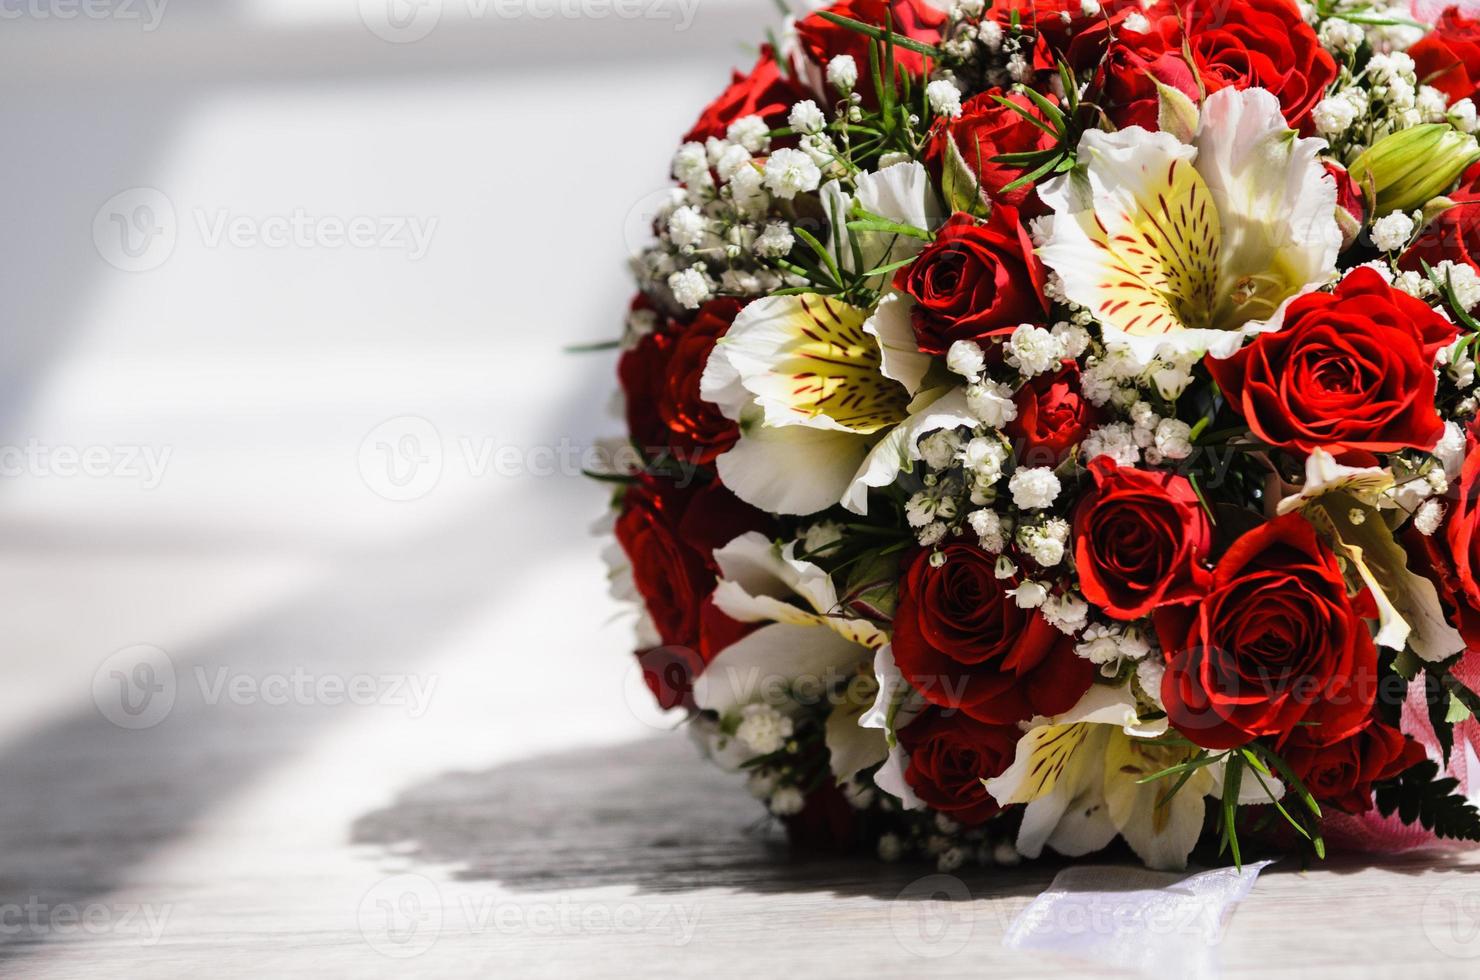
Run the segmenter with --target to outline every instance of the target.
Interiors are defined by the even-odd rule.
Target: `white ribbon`
[[[1182,978],[1215,978],[1218,974],[1215,950],[1234,905],[1247,895],[1261,871],[1272,861],[1244,865],[1242,872],[1230,867],[1188,875],[1117,866],[1072,866],[1060,872],[1049,887],[1016,918],[1004,938],[1004,946],[1081,957],[1101,965]]]

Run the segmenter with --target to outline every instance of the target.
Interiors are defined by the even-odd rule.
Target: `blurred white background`
[[[252,972],[310,967],[269,942],[275,917],[353,936],[357,901],[386,869],[349,845],[353,821],[426,776],[570,748],[612,746],[653,733],[629,676],[629,629],[610,600],[592,531],[606,492],[572,470],[580,450],[620,429],[610,415],[614,354],[563,354],[563,346],[616,338],[630,289],[624,267],[678,138],[751,50],[778,17],[768,0],[419,0],[0,0],[0,124],[7,235],[0,236],[0,604],[8,681],[0,691],[0,908],[142,902],[172,909],[164,941],[177,971],[233,969],[217,946],[243,929],[264,939]],[[69,934],[44,917],[0,936],[30,975],[117,975],[110,951],[134,949],[120,928]],[[356,704],[335,684],[369,683]]]

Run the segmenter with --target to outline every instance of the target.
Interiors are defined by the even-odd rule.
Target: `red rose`
[[[916,300],[911,315],[917,341],[922,352],[945,355],[954,341],[1010,334],[1020,323],[1044,321],[1047,307],[1043,295],[1044,274],[1024,226],[1013,209],[1002,204],[992,209],[991,220],[983,224],[967,214],[956,212],[940,229],[936,239],[911,264],[895,272],[894,286]]]
[[[708,106],[684,139],[688,141],[703,142],[709,138],[724,138],[730,125],[742,117],[759,115],[774,129],[784,127],[793,104],[809,97],[806,91],[791,78],[782,74],[770,45],[763,46],[758,61],[748,74],[735,72],[731,83],[722,95]]]
[[[1152,21],[1146,34],[1123,30],[1108,50],[1101,81],[1110,116],[1118,124],[1157,128],[1155,79],[1197,99],[1200,89],[1210,93],[1226,87],[1266,89],[1275,95],[1291,128],[1309,129],[1309,114],[1337,74],[1337,66],[1291,0],[1245,0],[1233,5],[1224,0],[1163,0],[1144,14]],[[1185,53],[1190,51],[1193,65],[1189,67]]]
[[[1138,126],[1154,131],[1159,129],[1159,107],[1158,82],[1180,91],[1194,101],[1200,99],[1199,78],[1184,56],[1179,26],[1173,18],[1169,23],[1153,25],[1144,33],[1122,29],[1108,48],[1097,76],[1100,102],[1105,105],[1112,120],[1120,127]]]
[[[1076,562],[1084,597],[1114,619],[1138,620],[1162,605],[1191,602],[1205,592],[1210,576],[1202,564],[1211,550],[1213,528],[1190,483],[1184,477],[1164,472],[1150,472],[1118,465],[1111,457],[1099,456],[1088,464],[1095,486],[1078,503],[1073,520]]]
[[[1323,746],[1311,738],[1304,729],[1298,729],[1282,750],[1283,758],[1317,800],[1349,813],[1360,814],[1372,809],[1372,783],[1393,778],[1427,757],[1422,747],[1400,731],[1374,719],[1356,733],[1333,744]]]
[[[939,549],[946,562],[936,568],[928,551],[919,552],[902,580],[894,622],[893,653],[903,675],[932,704],[961,709],[978,721],[999,725],[1062,712],[1073,706],[1093,681],[1095,666],[1074,653],[1074,640],[1050,625],[1036,610],[1022,610],[1007,592],[1017,587],[1018,578],[997,579],[993,556],[973,546],[957,542]]]
[[[1117,32],[1123,29],[1123,22],[1131,12],[1140,10],[1140,0],[1108,0],[1092,13],[1086,14],[1082,0],[998,0],[989,5],[988,16],[1006,31],[1016,23],[1037,33],[1039,42],[1035,45],[1033,68],[1051,72],[1062,59],[1078,72],[1090,69],[1098,63],[1112,34],[1112,28]]]
[[[1403,270],[1421,272],[1424,261],[1433,267],[1446,260],[1469,265],[1480,273],[1480,199],[1464,201],[1442,211],[1422,229],[1417,239],[1398,261]],[[1454,200],[1462,195],[1450,195]]]
[[[1100,419],[1100,412],[1081,393],[1079,368],[1076,361],[1066,360],[1059,371],[1036,376],[1021,388],[1015,397],[1017,417],[1006,425],[1021,465],[1033,467],[1058,465]]]
[[[691,707],[693,681],[718,652],[743,636],[752,627],[730,620],[710,600],[718,575],[712,552],[748,531],[773,532],[774,519],[741,501],[717,480],[701,486],[682,487],[645,473],[625,490],[615,528],[616,538],[631,564],[633,583],[663,644],[637,653],[647,685],[662,708]]]
[[[1042,210],[1031,183],[1004,194],[1002,189],[1026,173],[1026,168],[993,162],[999,155],[1048,149],[1054,145],[1053,137],[1018,113],[997,102],[993,96],[1005,95],[998,88],[974,96],[964,103],[960,117],[939,119],[934,126],[922,158],[939,186],[948,165],[952,142],[960,160],[976,179],[982,191],[992,200],[1035,214]],[[1042,112],[1025,95],[1013,94],[1006,97],[1041,120]]]
[[[689,495],[660,479],[644,476],[626,490],[615,529],[617,539],[631,563],[634,582],[664,645],[697,646],[699,606],[714,586],[716,581],[707,556],[685,543],[679,536],[679,527],[689,502]]]
[[[931,707],[898,732],[899,743],[910,756],[904,780],[925,804],[968,826],[980,824],[998,813],[1001,808],[983,786],[983,780],[1001,775],[1012,763],[1021,732],[1015,724],[988,725],[974,720],[959,712],[946,712]]]
[[[631,563],[634,583],[664,644],[699,647],[701,606],[715,586],[716,570],[712,552],[748,530],[771,531],[773,519],[739,500],[717,480],[698,487],[682,487],[659,477],[643,474],[626,489],[615,528],[616,538]]]
[[[1376,605],[1365,590],[1350,598],[1337,558],[1299,513],[1274,519],[1238,539],[1216,565],[1206,597],[1195,607],[1158,610],[1156,625],[1168,663],[1161,693],[1171,724],[1200,747],[1230,749],[1260,736],[1288,737],[1300,725],[1308,728],[1304,736],[1325,745],[1341,740],[1365,725],[1375,702],[1377,655],[1366,617],[1376,617]]]
[[[1208,366],[1232,407],[1243,415],[1252,432],[1266,443],[1307,453],[1321,447],[1334,455],[1390,452],[1404,448],[1431,449],[1443,433],[1443,423],[1433,407],[1436,386],[1433,368],[1436,352],[1455,338],[1456,328],[1425,303],[1389,286],[1373,269],[1360,268],[1346,277],[1333,293],[1312,292],[1289,304],[1281,331],[1260,335],[1253,343],[1226,360],[1208,360]]]
[[[1293,129],[1306,128],[1310,113],[1338,73],[1334,58],[1324,49],[1292,0],[1241,0],[1237,4],[1221,0],[1163,0],[1161,28],[1168,29],[1168,21],[1181,20],[1195,63],[1208,91],[1230,86],[1240,90],[1257,87],[1268,90],[1278,98],[1286,120]]]
[[[1404,539],[1415,570],[1426,570],[1451,612],[1450,620],[1461,633],[1470,649],[1480,649],[1480,584],[1476,581],[1480,570],[1480,487],[1480,447],[1472,434],[1468,439],[1468,453],[1459,476],[1457,496],[1451,501],[1443,525],[1434,535],[1425,536],[1411,529]]]
[[[686,464],[707,465],[733,446],[738,437],[738,426],[700,396],[700,381],[709,356],[718,340],[727,332],[742,306],[734,299],[718,299],[704,305],[690,324],[672,322],[644,337],[619,360],[618,373],[624,390],[629,430],[632,440],[649,456],[665,452]]]
[[[867,24],[880,27],[889,25],[894,33],[926,44],[937,45],[942,39],[948,15],[923,0],[840,0],[825,9],[831,12]],[[868,78],[870,46],[875,43],[865,35],[824,18],[818,13],[813,13],[796,24],[798,40],[815,63],[824,67],[835,57],[846,54],[854,58],[860,73],[859,91],[868,99],[873,93],[872,84],[862,80]],[[916,52],[895,46],[894,57],[897,69],[915,78],[923,77],[930,59]]]
[[[1420,82],[1440,89],[1452,102],[1480,94],[1480,20],[1461,13],[1458,7],[1452,6],[1444,10],[1432,31],[1407,50],[1415,63],[1416,74]]]

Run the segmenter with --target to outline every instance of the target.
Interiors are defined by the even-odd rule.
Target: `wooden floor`
[[[34,808],[30,822],[13,802],[17,783],[7,778],[6,818],[0,836],[9,873],[0,899],[8,913],[3,973],[27,977],[477,976],[790,975],[802,969],[824,976],[881,975],[1041,976],[1116,975],[1089,964],[1006,950],[1000,943],[1007,924],[1052,879],[1052,868],[961,873],[956,901],[941,898],[930,868],[796,856],[756,821],[757,806],[730,780],[701,765],[682,736],[663,735],[592,751],[541,753],[485,770],[449,772],[406,787],[390,805],[343,816],[339,839],[321,839],[337,797],[301,787],[302,826],[279,804],[278,821],[192,820],[195,844],[176,844],[169,800],[111,790],[89,799],[80,781],[109,777],[82,765],[32,770],[20,787],[88,809],[79,815]],[[1480,862],[1430,856],[1389,861],[1379,868],[1341,859],[1307,873],[1269,869],[1232,919],[1216,953],[1225,976],[1472,976],[1480,957],[1480,934],[1475,931]],[[79,922],[42,917],[42,928],[12,929],[26,900],[49,909],[76,909]],[[200,779],[231,778],[201,770]]]

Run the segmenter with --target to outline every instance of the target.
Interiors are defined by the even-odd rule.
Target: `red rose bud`
[[[1240,537],[1219,561],[1204,599],[1196,606],[1158,614],[1155,622],[1168,662],[1161,693],[1171,724],[1195,744],[1210,749],[1229,749],[1266,735],[1282,740],[1304,726],[1308,737],[1326,746],[1353,734],[1366,724],[1376,699],[1377,654],[1366,618],[1376,618],[1376,605],[1365,589],[1350,598],[1341,565],[1305,518],[1297,513],[1275,519]]]
[[[993,96],[1005,95],[999,88],[979,94],[963,104],[960,117],[938,119],[922,157],[953,210],[980,215],[989,214],[991,202],[999,202],[1020,209],[1020,216],[1030,217],[1042,211],[1031,182],[1006,193],[1002,190],[1027,173],[1024,168],[994,162],[997,157],[1007,154],[1049,149],[1054,146],[1054,138],[1014,110],[1000,104]],[[1006,97],[1041,120],[1044,116],[1032,100],[1018,93]]]
[[[1045,276],[1024,226],[1013,209],[1001,204],[994,208],[990,222],[983,223],[967,214],[957,212],[941,228],[935,241],[910,265],[896,271],[893,286],[915,299],[911,317],[920,351],[944,356],[955,340],[974,340],[1007,335],[1023,323],[1042,323],[1048,308],[1043,293]]]
[[[1170,473],[1121,467],[1108,456],[1096,457],[1088,466],[1095,485],[1079,502],[1073,520],[1076,562],[1084,598],[1113,618],[1129,621],[1141,618],[1161,606],[1193,601],[1205,591],[1210,575],[1203,565],[1212,547],[1212,526],[1188,479]]]
[[[1241,414],[1256,437],[1272,445],[1309,454],[1318,448],[1353,461],[1366,461],[1373,454],[1408,448],[1431,450],[1445,431],[1435,408],[1436,383],[1433,368],[1437,351],[1454,340],[1457,328],[1425,303],[1389,286],[1373,269],[1359,268],[1341,281],[1334,293],[1310,293],[1289,304],[1281,331],[1264,334],[1230,358],[1206,362],[1232,408]]]
[[[1305,728],[1297,729],[1282,750],[1283,759],[1301,780],[1317,801],[1352,814],[1360,814],[1372,809],[1373,783],[1395,777],[1426,758],[1423,747],[1399,731],[1374,719],[1358,732],[1333,744],[1324,745]]]
[[[1344,250],[1354,244],[1366,223],[1367,217],[1363,204],[1361,190],[1345,168],[1339,164],[1328,160],[1322,160],[1323,165],[1336,183],[1337,193],[1337,222],[1342,234],[1342,249]]]
[[[1480,20],[1466,15],[1455,6],[1450,6],[1442,13],[1433,30],[1410,48],[1407,53],[1414,60],[1417,77],[1426,84],[1436,87],[1446,95],[1451,103],[1466,98],[1474,97],[1480,89]]]
[[[904,575],[894,621],[893,654],[903,675],[928,702],[944,707],[958,708],[974,719],[991,724],[1006,724],[1068,711],[1093,683],[1095,665],[1074,653],[1074,640],[1048,623],[1036,609],[1021,609],[1009,592],[1019,584],[1018,578],[998,579],[995,556],[963,542],[940,547],[945,563],[935,566],[928,551],[920,551]]]
[[[1152,131],[1159,129],[1159,84],[1175,89],[1195,102],[1200,98],[1199,79],[1183,54],[1180,29],[1174,20],[1166,24],[1155,24],[1145,33],[1122,30],[1110,47],[1096,77],[1101,102],[1107,106],[1110,117],[1120,127],[1139,126]]]
[[[1019,465],[1031,467],[1056,467],[1100,420],[1102,413],[1082,395],[1079,384],[1080,371],[1076,361],[1066,359],[1060,371],[1037,375],[1021,388],[1014,398],[1018,416],[1007,424],[1006,431],[1013,440]]]
[[[967,826],[977,825],[996,815],[1001,809],[982,784],[984,780],[1002,775],[1012,764],[1021,732],[1016,725],[989,725],[974,720],[960,712],[944,712],[937,708],[929,708],[897,733],[899,742],[910,758],[903,778],[922,802]]]

